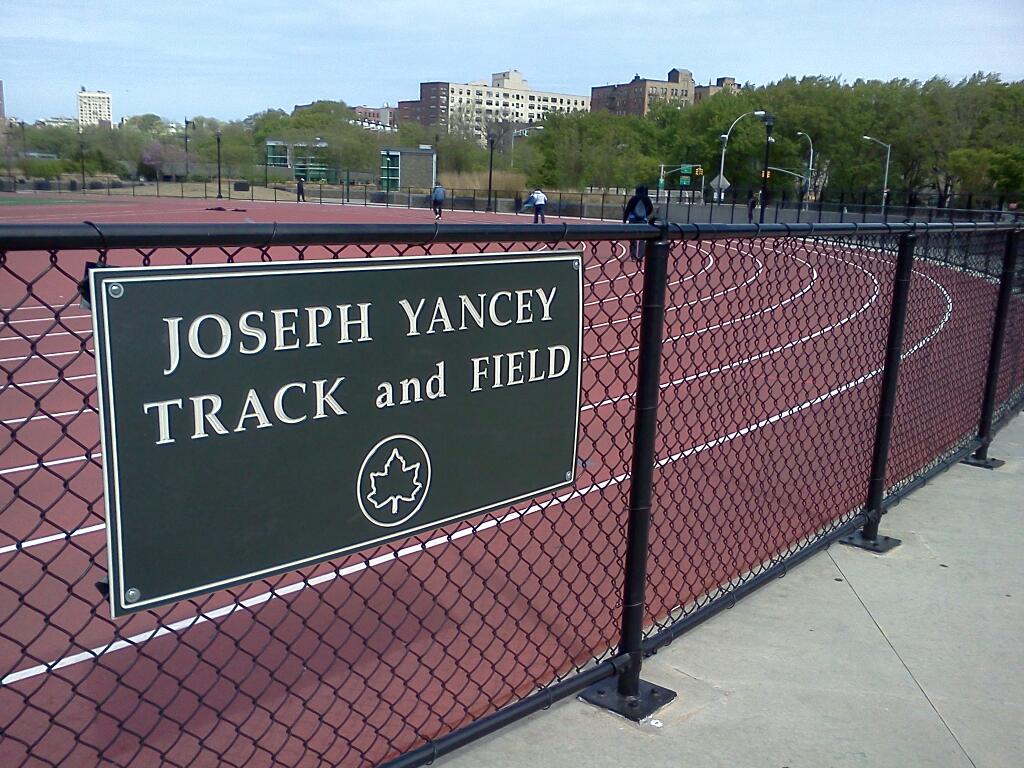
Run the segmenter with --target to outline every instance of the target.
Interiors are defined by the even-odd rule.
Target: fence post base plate
[[[859,530],[854,533],[839,539],[839,543],[845,545],[863,549],[879,554],[884,554],[901,544],[901,540],[894,538],[880,535],[873,539],[866,538],[863,534],[863,530]]]
[[[963,459],[960,463],[970,466],[993,470],[1005,465],[1005,461],[987,457],[983,459],[971,455]]]
[[[615,679],[600,681],[586,689],[579,695],[580,700],[622,716],[632,721],[638,722],[648,717],[663,706],[671,702],[678,695],[672,690],[641,680],[639,686],[639,696],[635,697],[624,696],[618,693]]]

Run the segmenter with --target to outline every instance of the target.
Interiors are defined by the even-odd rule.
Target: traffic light
[[[698,165],[697,165],[694,170],[694,175],[697,176],[703,176],[704,172],[702,166]]]
[[[764,179],[770,179],[771,177],[771,170],[762,170],[760,176]]]

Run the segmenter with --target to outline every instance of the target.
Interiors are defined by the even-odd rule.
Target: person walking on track
[[[297,181],[296,202],[305,202],[304,187],[304,181],[301,177]]]
[[[435,220],[440,220],[442,215],[446,194],[445,188],[438,181],[434,187],[431,195],[432,207]]]
[[[634,224],[645,224],[649,222],[654,210],[654,205],[648,193],[647,187],[639,184],[635,189],[635,193],[626,204],[623,215],[623,223]],[[644,256],[646,241],[631,240],[629,249],[630,257],[635,261],[641,261]]]

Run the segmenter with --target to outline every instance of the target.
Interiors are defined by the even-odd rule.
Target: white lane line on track
[[[4,358],[0,358],[0,363],[7,362],[23,362],[35,358],[43,360],[47,360],[59,357],[74,355],[79,355],[89,353],[94,353],[93,349],[86,347],[85,350],[80,349],[62,352],[38,354],[32,354],[24,356],[19,356]]]
[[[82,340],[87,340],[92,338],[92,329],[90,328],[77,332],[61,332],[40,334],[36,336],[26,335],[19,335],[0,338],[0,342],[9,341],[30,341],[37,340],[41,338],[52,338],[60,336],[74,336]]]
[[[60,315],[56,317],[49,317],[12,320],[0,323],[0,330],[7,326],[13,325],[45,322],[49,321],[56,324],[64,321],[91,318],[91,315],[85,314],[80,315]]]
[[[16,386],[20,388],[24,388],[56,383],[62,381],[74,381],[95,378],[96,374],[91,373],[89,374],[83,374],[72,376],[67,376],[58,378],[25,382],[10,382],[10,386]]]
[[[33,470],[43,467],[49,467],[62,465],[72,463],[79,463],[95,459],[99,463],[101,463],[101,458],[98,448],[94,455],[87,455],[70,457],[45,461],[17,467],[8,468],[0,470],[0,476],[26,471]]]
[[[51,414],[46,414],[30,417],[25,417],[3,420],[0,424],[9,425],[20,424],[43,419],[54,420],[60,417],[72,415],[99,415],[95,410],[85,408],[80,410],[68,411]]]
[[[30,540],[21,544],[20,548],[24,548],[49,543],[55,541],[67,541],[73,538],[106,529],[104,523],[94,525],[76,529],[72,531],[47,536]],[[0,555],[13,552],[19,549],[19,544],[0,547]]]
[[[249,598],[206,612],[74,654],[8,674],[0,682],[1,687],[59,669],[99,658],[110,653],[142,645],[158,637],[183,632],[197,625],[225,617],[237,612],[316,586],[440,546],[520,518],[622,483],[629,475],[622,474],[555,497],[545,503],[535,502],[521,512],[514,512],[478,525],[469,525],[448,536],[439,537],[311,578],[269,590]],[[660,468],[692,455],[708,450],[770,425],[847,391],[881,373],[882,367],[793,407],[728,434],[657,460],[655,465]],[[945,295],[947,302],[946,312],[941,322],[926,336],[901,356],[901,360],[916,352],[933,339],[943,330],[952,314],[952,300],[948,292],[934,280],[927,278]]]

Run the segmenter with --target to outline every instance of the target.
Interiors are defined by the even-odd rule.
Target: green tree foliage
[[[809,144],[800,131],[813,138],[815,157],[811,189],[834,200],[841,194],[878,195],[882,186],[886,149],[861,137],[868,134],[893,145],[889,187],[898,195],[906,192],[1016,197],[1024,193],[1024,82],[1002,82],[998,76],[980,73],[955,84],[943,79],[844,82],[828,77],[786,78],[770,85],[715,95],[690,108],[659,103],[645,118],[619,117],[604,112],[553,114],[526,136],[513,137],[509,124],[484,126],[495,135],[494,169],[526,170],[530,182],[554,189],[630,187],[640,182],[655,187],[661,165],[702,164],[708,182],[719,173],[723,135],[738,116],[761,108],[776,116],[770,164],[803,175],[807,170]],[[289,113],[273,108],[230,123],[196,115],[190,128],[190,160],[208,170],[216,161],[216,133],[220,131],[222,162],[236,172],[249,173],[263,163],[267,139],[327,144],[317,152],[325,162],[341,170],[377,174],[380,149],[431,144],[438,148],[438,170],[454,174],[487,171],[489,149],[475,137],[474,125],[453,115],[452,131],[404,123],[396,133],[374,133],[352,124],[356,114],[341,101],[318,101]],[[182,129],[151,113],[128,118],[118,130],[88,128],[80,135],[75,127],[25,127],[25,150],[56,155],[64,172],[79,172],[83,154],[88,173],[157,172],[145,160],[159,157],[165,174],[185,157]],[[736,192],[759,187],[765,148],[765,126],[755,116],[742,118],[730,134],[724,172]],[[801,192],[801,179],[775,172],[769,182],[770,191],[795,196]],[[670,188],[678,186],[679,176],[671,172],[666,179]],[[17,132],[11,140],[18,149]]]
[[[692,107],[679,108],[671,104],[656,105],[644,119],[616,117],[606,113],[555,115],[545,121],[544,130],[529,138],[533,159],[529,169],[531,181],[555,187],[616,186],[656,182],[658,164],[702,163],[708,182],[718,174],[722,147],[721,137],[738,115],[761,108],[776,116],[769,164],[802,174],[806,172],[809,144],[797,131],[807,133],[814,142],[815,157],[812,188],[834,198],[842,192],[879,194],[883,180],[885,148],[861,138],[868,134],[892,145],[889,187],[897,191],[982,194],[1016,196],[1024,190],[1024,82],[1004,83],[995,75],[978,74],[955,84],[938,77],[923,83],[909,80],[844,82],[826,77],[787,78],[764,87],[748,88],[739,93],[720,93]],[[724,172],[735,190],[758,188],[765,150],[765,127],[753,115],[740,121],[730,135]],[[768,184],[772,191],[798,195],[801,183],[798,178],[774,172]],[[678,183],[678,177],[668,176],[669,187]]]

